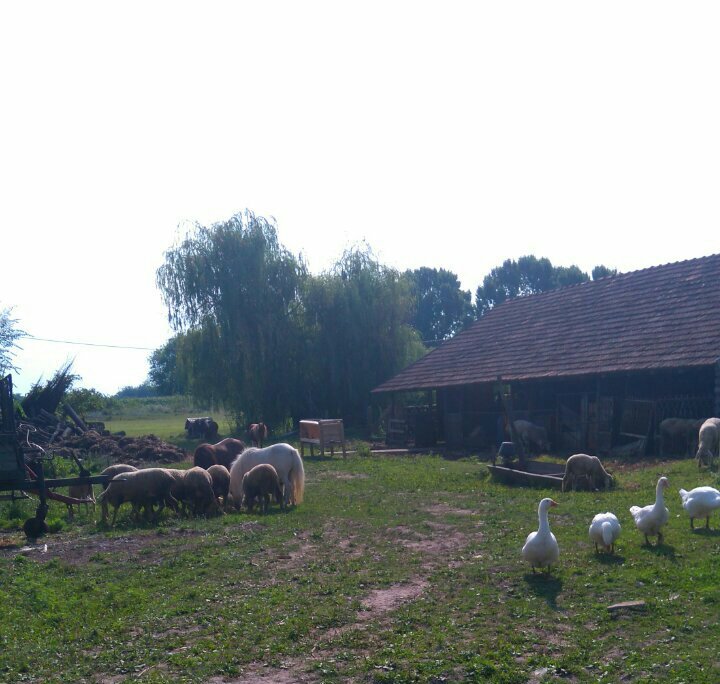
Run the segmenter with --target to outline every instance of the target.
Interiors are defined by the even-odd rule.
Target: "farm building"
[[[372,391],[377,395],[391,395],[396,418],[405,418],[418,443],[429,445],[441,440],[450,445],[493,449],[502,438],[504,416],[499,392],[509,393],[515,419],[527,419],[547,428],[553,452],[561,454],[582,451],[600,454],[630,452],[651,453],[659,449],[658,427],[665,418],[703,418],[720,412],[720,254],[608,277],[531,296],[515,298],[495,307],[475,323]]]

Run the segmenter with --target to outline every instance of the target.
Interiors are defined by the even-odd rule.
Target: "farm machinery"
[[[32,435],[36,428],[32,425],[16,421],[16,415],[13,400],[12,377],[9,375],[0,379],[0,492],[10,492],[0,495],[0,499],[8,500],[31,498],[27,492],[37,494],[39,501],[35,516],[27,519],[22,527],[28,539],[35,539],[47,532],[46,516],[50,499],[70,504],[78,504],[87,503],[90,499],[81,499],[59,494],[51,489],[58,487],[66,487],[82,484],[102,484],[107,481],[107,477],[98,475],[92,476],[77,457],[73,457],[79,467],[80,473],[79,477],[47,479],[45,475],[45,465],[55,457],[50,450],[46,450],[33,442]]]

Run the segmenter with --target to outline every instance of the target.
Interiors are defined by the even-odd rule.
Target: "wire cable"
[[[31,335],[25,335],[23,339],[53,343],[74,345],[107,348],[150,351],[155,351],[155,348],[150,348],[137,346],[119,345],[83,342],[51,339],[47,338],[41,338]]]

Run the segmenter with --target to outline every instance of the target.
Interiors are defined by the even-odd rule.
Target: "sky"
[[[154,276],[166,253],[195,222],[208,226],[247,208],[276,222],[280,242],[318,273],[329,268],[348,247],[365,241],[383,264],[402,270],[424,266],[449,269],[473,293],[491,268],[529,253],[588,271],[600,263],[624,272],[718,252],[714,238],[720,225],[720,5],[716,2],[356,2],[40,2],[0,5],[0,310],[10,306],[18,327],[38,339],[24,338],[15,355],[14,387],[21,393],[71,359],[81,385],[109,394],[146,380],[149,354],[173,334]]]

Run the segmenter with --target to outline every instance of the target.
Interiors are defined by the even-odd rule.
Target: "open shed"
[[[479,448],[495,449],[503,433],[503,412],[497,396],[501,386],[511,393],[515,416],[547,427],[553,451],[562,454],[584,451],[601,455],[635,449],[645,453],[657,450],[658,424],[667,417],[702,419],[720,412],[720,257],[714,255],[602,278],[536,295],[514,298],[494,308],[469,327],[373,390],[377,394],[424,396],[420,406],[403,410],[408,420],[421,415],[425,438],[432,425],[430,440]]]

